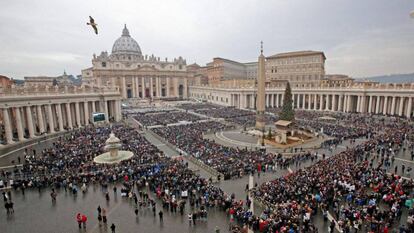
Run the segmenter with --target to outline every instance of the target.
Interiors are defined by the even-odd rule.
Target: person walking
[[[110,227],[111,228],[111,232],[114,233],[115,233],[115,231],[116,227],[114,223],[112,223]]]
[[[87,219],[86,215],[82,215],[81,219],[82,223],[84,229],[86,229],[86,225]]]
[[[160,223],[161,222],[163,222],[163,212],[161,209],[158,214],[159,214]]]
[[[104,208],[102,208],[102,219],[104,224],[108,223],[107,222],[106,209]]]
[[[82,217],[80,213],[77,213],[76,218],[76,220],[78,224],[79,229],[83,228],[82,227]]]

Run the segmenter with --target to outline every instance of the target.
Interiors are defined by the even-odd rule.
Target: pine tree
[[[291,90],[289,82],[287,82],[284,97],[282,110],[280,114],[280,120],[293,121],[294,121],[295,117],[294,116],[293,103]]]

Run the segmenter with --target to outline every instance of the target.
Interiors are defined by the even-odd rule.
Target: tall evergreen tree
[[[295,117],[294,116],[293,103],[291,90],[289,82],[287,82],[286,89],[285,89],[283,105],[282,110],[280,114],[280,120],[293,121],[294,121]]]

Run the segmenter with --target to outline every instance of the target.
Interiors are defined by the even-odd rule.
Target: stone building
[[[293,107],[297,109],[342,112],[355,112],[371,114],[390,115],[405,117],[413,117],[414,83],[399,84],[387,83],[379,83],[367,81],[359,82],[345,75],[326,75],[324,70],[325,56],[323,52],[307,51],[301,51],[274,55],[266,58],[266,71],[265,104],[266,108],[282,107],[286,82],[290,82],[292,90]],[[221,105],[230,106],[243,109],[256,109],[257,95],[257,85],[253,82],[245,82],[241,80],[234,80],[229,82],[224,81],[215,85],[199,85],[190,87],[190,97]]]
[[[193,73],[187,71],[186,60],[181,57],[175,58],[170,62],[167,58],[162,59],[153,55],[143,55],[140,46],[131,36],[125,24],[121,37],[118,38],[113,45],[111,55],[107,52],[102,52],[99,56],[93,55],[92,63],[92,67],[82,70],[83,84],[91,84],[99,86],[116,86],[120,87],[123,99],[131,98],[152,99],[181,98],[187,98],[188,94],[188,86],[189,80],[194,78]]]
[[[120,92],[118,87],[114,87],[70,86],[37,86],[32,87],[18,86],[13,85],[0,94],[1,99],[0,106],[0,117],[1,121],[0,128],[0,141],[4,144],[12,144],[16,142],[23,142],[27,140],[36,138],[43,135],[59,133],[91,124],[92,113],[99,112],[104,113],[106,123],[110,120],[117,121],[121,120],[121,99]]]
[[[214,60],[207,64],[207,71],[208,81],[209,85],[216,86],[220,85],[222,81],[237,80],[253,80],[257,78],[257,62],[242,63],[227,59],[217,57],[212,59]]]
[[[317,51],[296,51],[294,52],[280,53],[266,58],[266,75],[269,80],[286,80],[290,82],[309,82],[318,81],[325,77],[325,62],[326,58],[323,52]]]

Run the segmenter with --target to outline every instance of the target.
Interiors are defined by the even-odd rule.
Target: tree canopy
[[[280,120],[293,121],[294,121],[295,118],[294,113],[295,115],[293,108],[293,103],[291,90],[289,82],[287,82],[287,83],[284,95],[283,105],[282,110],[280,114]]]

